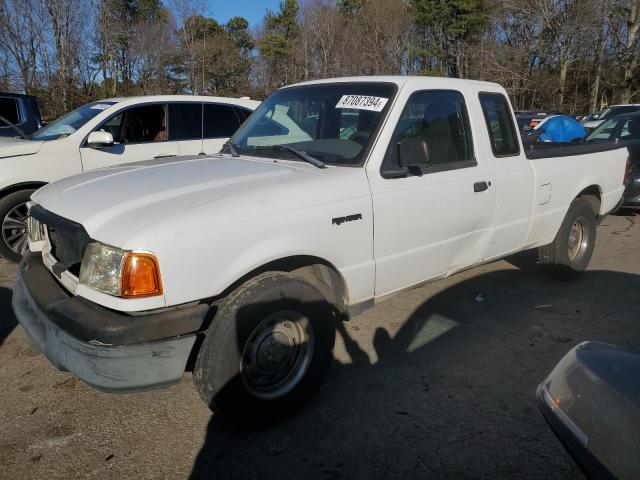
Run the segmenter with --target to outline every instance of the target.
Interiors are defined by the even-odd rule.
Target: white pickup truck
[[[127,392],[177,383],[185,371],[192,369],[198,390],[210,407],[242,416],[270,416],[288,413],[314,391],[331,359],[335,321],[345,319],[395,292],[524,250],[538,251],[538,260],[563,277],[573,277],[586,269],[593,251],[597,221],[616,207],[624,190],[627,150],[604,145],[542,146],[525,153],[505,90],[494,83],[422,77],[365,77],[316,81],[278,89],[253,113],[220,154],[143,162],[85,173],[41,188],[32,197],[29,235],[31,249],[22,262],[12,304],[20,323],[53,363],[101,390]]]

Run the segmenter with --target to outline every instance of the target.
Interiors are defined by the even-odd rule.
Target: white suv
[[[47,183],[87,171],[109,166],[167,157],[217,153],[228,139],[260,103],[246,98],[199,97],[195,96],[149,96],[145,97],[115,98],[94,102],[81,107],[42,128],[26,139],[12,138],[0,139],[0,229],[0,256],[17,262],[27,248],[26,235],[27,202],[33,191]]]

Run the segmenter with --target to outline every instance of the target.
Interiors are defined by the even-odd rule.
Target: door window
[[[232,107],[227,105],[205,104],[204,109],[203,130],[205,139],[224,138],[232,136],[240,125],[240,121],[237,116]]]
[[[490,138],[493,153],[495,157],[513,156],[518,155],[520,151],[510,107],[508,102],[504,95],[497,93],[480,93],[479,97]]]
[[[167,124],[166,105],[147,105],[128,109],[112,117],[99,127],[99,130],[107,131],[113,134],[115,143],[131,144],[136,143],[159,142],[167,140]]]
[[[171,130],[170,135],[170,140],[202,140],[202,130],[203,118],[202,103],[177,103],[170,105]]]
[[[398,166],[398,144],[404,140],[416,138],[425,140],[429,152],[428,162],[424,167],[448,167],[455,168],[462,166],[461,162],[475,162],[473,143],[469,120],[464,98],[458,91],[439,91],[431,90],[416,92],[410,97],[398,122],[388,149],[385,161],[388,165]]]
[[[0,116],[4,117],[7,121],[14,125],[20,124],[19,104],[17,99],[4,97],[0,97]],[[5,127],[7,126],[4,122],[0,122],[0,127]]]

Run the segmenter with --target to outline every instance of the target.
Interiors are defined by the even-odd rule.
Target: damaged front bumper
[[[164,387],[178,382],[183,374],[196,339],[196,333],[202,329],[208,309],[206,305],[197,304],[160,312],[135,316],[109,310],[81,297],[70,296],[45,267],[39,255],[28,253],[23,260],[13,294],[13,309],[20,324],[32,340],[53,364],[62,370],[70,372],[91,386],[104,391],[124,393]]]

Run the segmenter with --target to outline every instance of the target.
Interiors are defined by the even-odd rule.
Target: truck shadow
[[[548,428],[535,403],[535,388],[562,356],[572,347],[588,338],[640,348],[640,332],[636,320],[640,314],[640,275],[607,271],[591,271],[575,282],[555,282],[543,273],[506,269],[480,274],[454,284],[421,303],[418,290],[390,299],[354,320],[337,325],[337,333],[351,361],[335,361],[320,391],[302,411],[280,424],[258,428],[238,427],[219,413],[211,416],[204,442],[193,466],[190,479],[233,478],[460,478],[581,478],[580,472]],[[413,298],[415,306],[408,318],[397,313]],[[403,322],[397,330],[389,326],[396,320]]]
[[[12,290],[0,286],[0,345],[2,345],[4,341],[17,325],[17,321],[15,317],[11,306]]]

